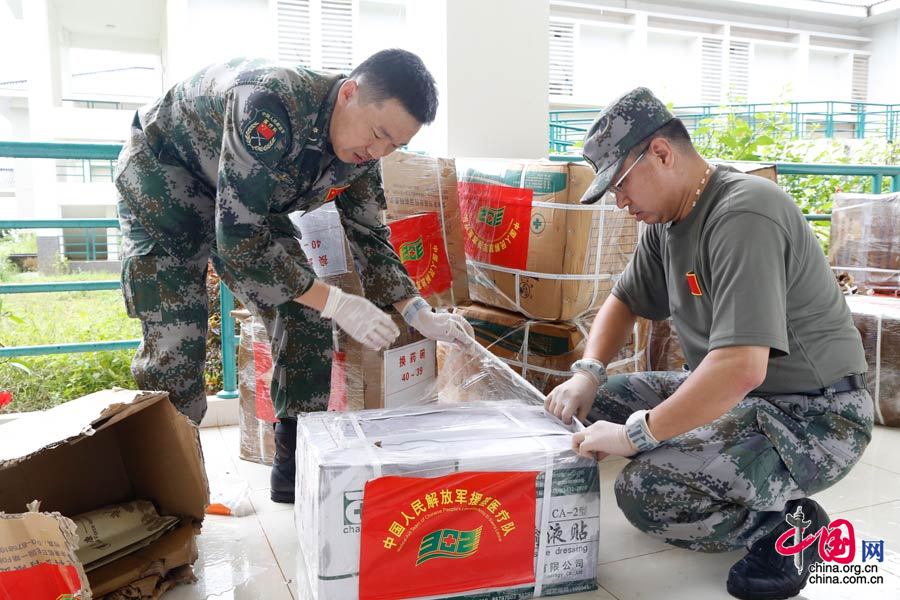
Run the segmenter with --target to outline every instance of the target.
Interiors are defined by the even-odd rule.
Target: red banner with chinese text
[[[361,532],[359,599],[364,600],[386,600],[445,594],[534,583],[536,472],[466,472],[435,478],[388,476],[369,481],[364,489]]]
[[[516,269],[526,269],[529,243],[529,224],[531,216],[533,193],[532,189],[475,183],[458,183],[461,217],[463,222],[465,241],[465,250],[468,257],[479,262]]]
[[[435,211],[390,222],[389,226],[391,231],[390,241],[404,266],[415,283],[421,295],[425,297],[448,290],[452,284],[452,275],[444,244],[439,217]]]

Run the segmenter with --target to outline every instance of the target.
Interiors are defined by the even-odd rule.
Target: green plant
[[[881,140],[796,139],[793,125],[786,111],[754,114],[752,124],[745,118],[732,113],[704,120],[693,134],[698,149],[706,158],[739,161],[797,162],[831,164],[896,164],[900,158],[900,145]],[[874,190],[872,177],[824,175],[779,175],[779,183],[794,199],[804,214],[831,214],[833,194],[842,192],[881,193],[889,189],[890,179],[884,178],[882,190]],[[828,223],[819,221],[811,224],[824,250],[828,251],[830,228]]]

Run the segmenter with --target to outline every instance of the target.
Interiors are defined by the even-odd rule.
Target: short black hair
[[[377,52],[358,65],[350,74],[351,79],[364,81],[364,94],[369,102],[382,102],[391,98],[396,99],[420,124],[430,124],[435,120],[438,103],[438,95],[435,80],[422,61],[416,54],[402,49],[388,49]]]
[[[652,140],[659,137],[666,139],[674,146],[684,149],[693,148],[693,143],[689,133],[683,122],[678,118],[673,118],[664,125],[655,131],[632,149],[631,154],[636,154],[647,147]]]

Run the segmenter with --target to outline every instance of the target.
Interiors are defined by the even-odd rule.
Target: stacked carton
[[[882,294],[900,295],[900,193],[882,195],[862,194],[837,194],[833,200],[829,260],[835,273],[848,273],[857,285],[860,293],[871,292]]]

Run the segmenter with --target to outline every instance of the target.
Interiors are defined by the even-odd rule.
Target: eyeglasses
[[[648,148],[645,148],[638,156],[637,158],[614,184],[610,184],[608,190],[617,196],[624,193],[621,187],[621,184],[632,170],[644,156]]]

